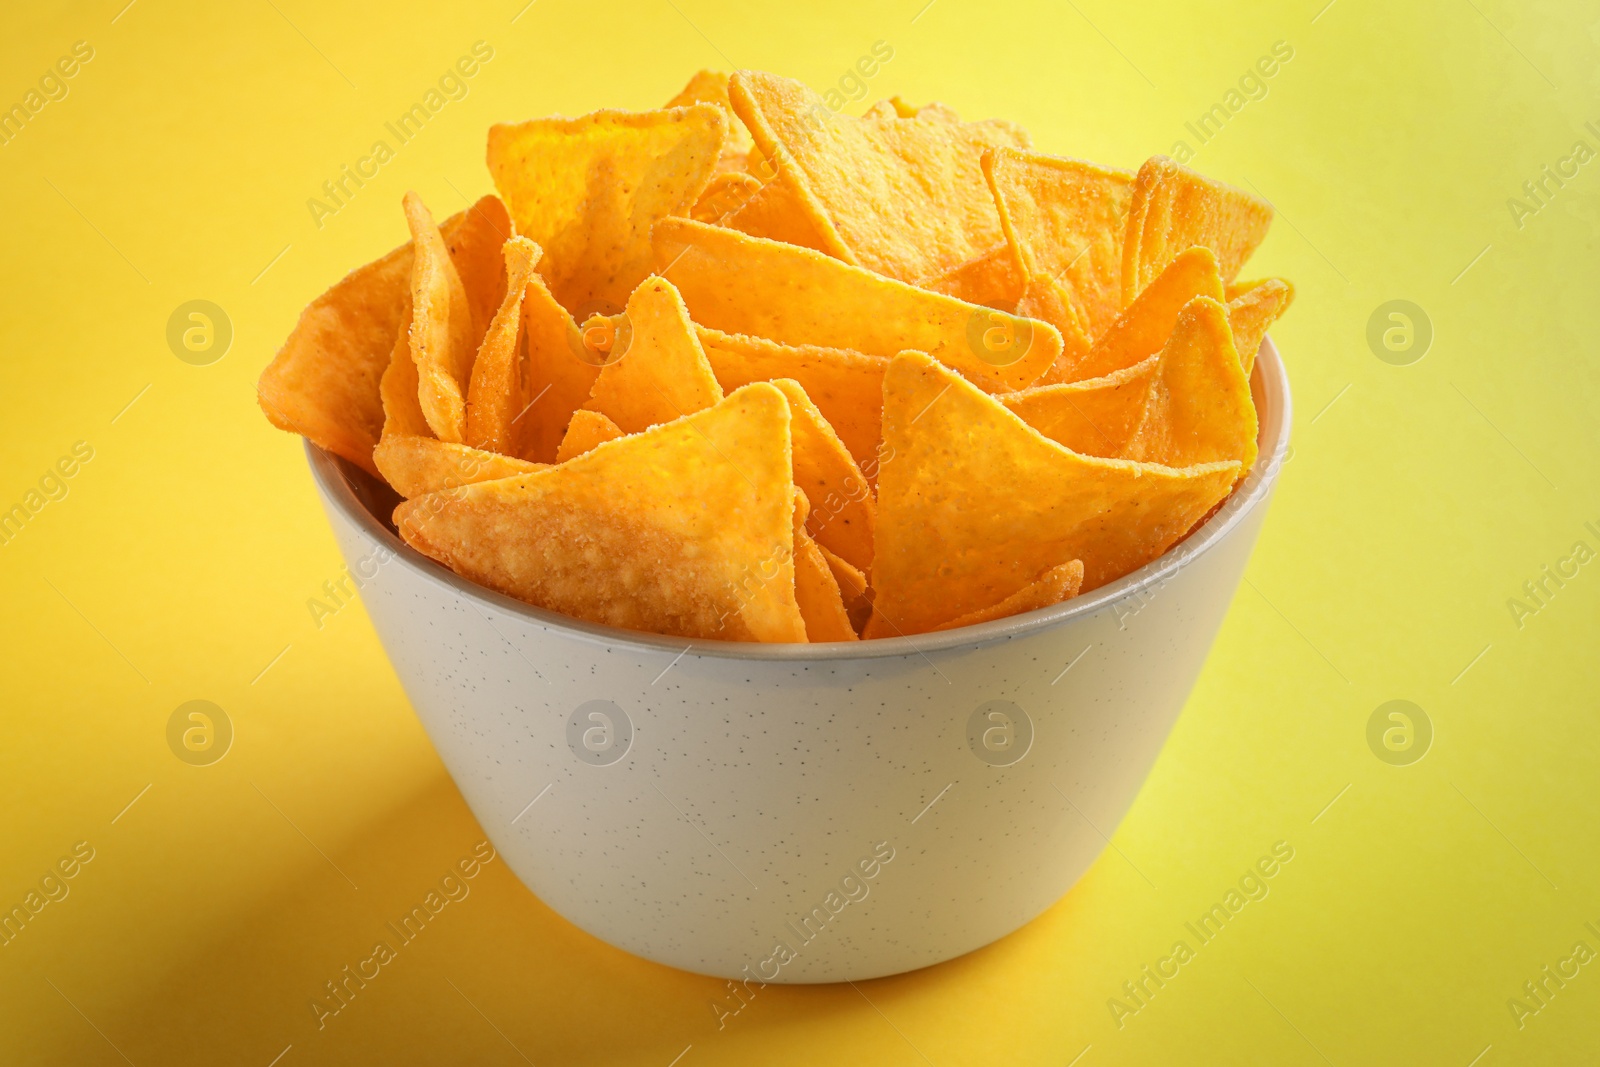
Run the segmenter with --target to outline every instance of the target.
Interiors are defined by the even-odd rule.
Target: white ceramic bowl
[[[633,954],[691,971],[755,982],[820,982],[871,978],[933,964],[981,947],[1021,927],[1065,893],[1098,856],[1136,796],[1197,676],[1251,552],[1288,445],[1291,404],[1285,369],[1270,340],[1262,345],[1252,382],[1261,418],[1260,460],[1224,507],[1181,545],[1136,573],[1061,605],[958,631],[850,644],[768,646],[658,637],[594,625],[529,606],[470,583],[402,544],[387,523],[395,499],[385,485],[311,446],[308,456],[331,523],[379,635],[421,721],[473,812],[507,863],[540,899],[582,929]]]

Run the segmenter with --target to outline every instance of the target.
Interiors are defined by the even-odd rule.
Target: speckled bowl
[[[309,460],[337,539],[396,672],[458,788],[506,862],[542,901],[585,931],[628,952],[675,967],[750,982],[826,982],[889,975],[956,957],[1015,931],[1064,894],[1099,855],[1137,794],[1195,680],[1247,562],[1288,447],[1291,395],[1282,363],[1270,340],[1262,345],[1252,383],[1262,421],[1258,465],[1219,513],[1174,550],[1133,574],[1061,605],[957,631],[863,643],[773,646],[673,639],[611,629],[531,607],[472,584],[403,545],[387,523],[395,501],[386,486],[313,447]]]

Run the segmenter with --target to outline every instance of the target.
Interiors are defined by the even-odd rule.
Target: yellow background
[[[393,3],[384,17],[308,0],[215,4],[98,0],[65,13],[13,5],[0,38],[0,104],[20,99],[56,59],[84,39],[96,54],[0,155],[0,509],[18,501],[80,439],[95,455],[1,553],[0,904],[17,903],[78,840],[96,856],[0,956],[0,1063],[329,1063],[746,1064],[1572,1064],[1600,1056],[1600,963],[1590,963],[1519,1030],[1505,1002],[1600,926],[1596,704],[1600,563],[1589,563],[1519,628],[1505,602],[1600,524],[1596,359],[1600,162],[1589,162],[1519,228],[1506,201],[1600,127],[1600,14],[1593,5],[1482,0],[1120,4],[1094,0],[1033,4],[955,0],[762,5],[685,0]],[[829,87],[880,39],[895,51],[868,88],[1023,122],[1040,148],[1130,166],[1173,145],[1278,40],[1295,54],[1192,164],[1274,200],[1278,224],[1246,273],[1292,277],[1299,300],[1274,333],[1291,369],[1298,409],[1293,452],[1257,553],[1186,713],[1111,849],[1063,901],[1014,937],[942,967],[853,987],[767,988],[721,1031],[708,1005],[723,984],[636,960],[566,926],[497,864],[320,1033],[307,1003],[482,836],[417,724],[359,605],[314,624],[305,604],[341,567],[296,440],[270,428],[255,407],[252,384],[306,302],[348,270],[404,240],[400,194],[414,187],[442,217],[490,188],[481,153],[491,121],[661,103],[698,67],[759,66]],[[1278,840],[1296,856],[1223,934],[1120,1029],[1106,1004]],[[495,57],[348,205],[317,228],[305,204],[479,39]],[[227,357],[207,367],[181,363],[164,341],[171,311],[197,297],[223,306],[236,332]],[[1377,705],[1414,700],[1435,726],[1431,752],[1412,766],[1387,766],[1367,748],[1365,724]],[[167,718],[191,698],[224,707],[237,735],[221,763],[193,768],[167,748]],[[1423,307],[1436,336],[1421,362],[1392,367],[1367,347],[1367,318],[1392,298]]]

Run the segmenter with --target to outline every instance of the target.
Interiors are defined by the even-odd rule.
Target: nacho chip
[[[601,369],[584,409],[603,413],[625,433],[635,433],[714,405],[723,399],[723,392],[707,361],[678,291],[666,280],[653,276],[641,284],[629,298],[626,312],[632,334],[625,351],[612,350],[610,361]]]
[[[805,628],[794,593],[792,495],[788,400],[773,386],[759,383],[734,392],[716,406],[676,422],[606,444],[554,468],[514,478],[468,485],[408,501],[396,509],[395,522],[407,543],[473,581],[535,605],[597,623],[676,636],[787,642],[805,642]]]
[[[870,567],[873,551],[874,501],[867,480],[839,438],[797,381],[784,378],[771,381],[790,401],[794,483],[812,503],[806,526],[813,538],[862,570]]]
[[[871,481],[876,479],[877,449],[881,438],[882,378],[889,359],[849,350],[807,345],[791,346],[762,338],[727,333],[697,325],[697,333],[706,356],[721,386],[727,391],[755,381],[789,378],[797,380]]]
[[[556,462],[561,463],[586,453],[601,444],[625,435],[607,416],[594,411],[579,409],[573,413],[572,419],[557,453]]]
[[[1257,454],[1257,418],[1247,378],[1234,345],[1226,306],[1210,297],[1198,297],[1185,306],[1159,360],[1160,366],[1152,382],[1143,420],[1125,452],[1125,458],[1177,467],[1237,459],[1241,476],[1252,468]]]
[[[839,586],[817,544],[801,529],[795,533],[795,556],[794,561],[795,595],[805,626],[807,639],[814,643],[859,640],[858,636],[850,621]]]
[[[390,434],[384,437],[374,451],[373,458],[383,476],[400,495],[408,499],[462,485],[542,471],[546,466],[425,436]]]
[[[515,220],[517,231],[538,243],[546,253],[538,268],[559,302],[580,319],[595,311],[609,313],[621,310],[630,292],[648,275],[650,227],[659,218],[689,212],[714,173],[727,130],[727,121],[718,105],[700,103],[688,107],[638,113],[604,110],[577,119],[553,118],[492,126],[488,136],[488,167]]]
[[[677,286],[697,323],[723,331],[769,338],[787,344],[846,348],[886,358],[907,347],[925,351],[986,389],[1011,390],[1026,387],[1054,362],[1061,349],[1061,335],[1050,325],[922,290],[808,250],[684,219],[663,219],[654,230],[655,257],[663,275]]]
[[[884,443],[894,456],[880,471],[875,555],[871,572],[875,611],[864,638],[913,634],[1003,600],[1064,559],[1084,562],[1084,590],[1097,588],[1153,560],[1186,534],[1230,489],[1241,470],[1238,462],[1213,463],[1180,470],[1129,461],[1081,456],[1043,437],[995,400],[925,355],[909,351],[894,359],[885,377]]]
[[[993,605],[967,614],[933,628],[933,632],[953,629],[996,620],[1051,606],[1078,595],[1082,585],[1083,567],[1081,561],[1075,560],[1048,570],[1014,594]]]
[[[506,242],[503,248],[507,279],[506,294],[487,331],[473,363],[467,394],[466,417],[466,441],[475,448],[513,456],[518,452],[517,426],[513,422],[524,408],[527,379],[526,346],[522,331],[522,307],[527,286],[542,252],[536,244],[519,235]]]
[[[1065,292],[1079,322],[1091,339],[1103,333],[1120,313],[1123,232],[1132,195],[1134,172],[1070,159],[998,147],[983,155],[983,169],[999,211],[1007,245],[1026,280],[1051,279]],[[1065,332],[1062,322],[1050,320]]]
[[[411,355],[409,335],[410,300],[408,294],[405,301],[407,312],[393,344],[390,360],[380,382],[380,395],[383,412],[383,423],[380,439],[395,435],[434,436],[425,419],[418,396],[419,385],[416,367]]]
[[[710,182],[690,212],[690,216],[698,221],[720,225],[725,224],[741,210],[764,188],[759,180],[746,172],[728,171],[717,175]]]
[[[1294,299],[1293,285],[1282,279],[1270,278],[1238,287],[1230,285],[1228,289],[1228,315],[1235,342],[1247,379],[1252,371],[1256,355],[1270,325],[1285,312]]]
[[[834,113],[820,96],[797,81],[755,71],[738,71],[729,80],[730,103],[763,154],[778,165],[777,181],[788,185],[826,239],[825,252],[898,280],[917,283],[944,275],[1004,242],[997,213],[983,179],[979,160],[983,149],[1001,145],[1028,147],[1027,135],[1005,122],[952,123],[942,118],[854,118]]]
[[[410,280],[412,315],[409,332],[410,353],[417,371],[421,409],[430,429],[440,440],[461,443],[465,435],[465,395],[476,349],[473,316],[464,285],[431,214],[414,191],[404,196],[404,207],[416,250]]]
[[[559,445],[575,411],[588,399],[607,356],[586,344],[583,335],[570,313],[555,300],[541,276],[535,274],[527,284],[522,311],[522,327],[527,348],[528,378],[519,412],[512,421],[519,457],[539,462],[555,462]]]
[[[729,76],[727,72],[705,69],[696,73],[682,90],[663,106],[668,108],[685,107],[698,103],[712,104],[722,110],[727,124],[727,134],[722,151],[718,169],[726,171],[742,171],[746,169],[746,160],[752,147],[751,139],[741,123],[737,119],[731,107],[728,90]]]
[[[1076,368],[1085,360],[1093,346],[1086,327],[1081,321],[1070,294],[1056,280],[1040,276],[1028,281],[1016,308],[1017,314],[1049,323],[1057,328],[1063,339],[1062,350],[1050,367],[1041,374],[1035,384],[1051,384],[1073,380]]]
[[[752,236],[779,241],[827,253],[829,237],[816,224],[788,184],[769,180],[735,212],[721,220],[720,224]]]
[[[1155,355],[1139,364],[1099,378],[1068,383],[1037,386],[1019,392],[996,395],[996,399],[1042,435],[1082,455],[1121,459],[1143,420],[1152,383],[1162,359]]]
[[[291,334],[258,381],[258,403],[276,427],[305,436],[319,446],[378,474],[371,455],[385,424],[380,382],[390,363],[396,339],[411,316],[409,281],[413,258],[411,242],[354,271],[312,302],[302,313]],[[506,214],[496,197],[485,197],[472,207],[447,219],[440,228],[458,268],[470,273],[481,243],[475,235]],[[492,247],[498,259],[499,241]]]
[[[1198,295],[1220,300],[1224,291],[1214,255],[1208,248],[1196,247],[1179,254],[1158,277],[1126,308],[1107,332],[1097,340],[1087,356],[1071,368],[1064,380],[1077,380],[1103,376],[1136,364],[1161,351],[1176,324],[1180,310]]]
[[[480,199],[467,211],[459,228],[452,232],[448,225],[440,227],[441,235],[465,290],[473,324],[471,341],[474,352],[480,346],[494,317],[505,298],[508,285],[502,246],[516,234],[509,213],[499,197],[489,195]]]
[[[1141,166],[1135,179],[1125,232],[1121,276],[1122,302],[1125,307],[1184,250],[1196,245],[1213,249],[1223,281],[1231,281],[1267,233],[1274,213],[1270,204],[1257,196],[1202,176],[1164,156],[1154,156]]]
[[[1016,311],[1024,290],[1023,278],[1009,247],[1000,245],[958,267],[948,274],[925,281],[921,287],[972,303],[1007,311]]]

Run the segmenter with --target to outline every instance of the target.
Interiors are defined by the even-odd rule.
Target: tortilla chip
[[[1180,253],[1154,281],[1124,311],[1084,358],[1072,367],[1065,380],[1076,380],[1100,377],[1139,363],[1161,351],[1176,324],[1180,310],[1198,295],[1220,300],[1224,292],[1214,255],[1208,248],[1196,247]]]
[[[1238,460],[1241,476],[1252,468],[1257,454],[1257,418],[1248,381],[1233,342],[1227,306],[1209,297],[1198,297],[1185,306],[1161,355],[1142,421],[1124,454],[1125,458],[1180,468],[1226,460]]]
[[[1070,381],[1075,377],[1075,370],[1092,349],[1092,342],[1075,309],[1071,295],[1054,279],[1040,276],[1028,281],[1016,309],[1017,314],[1047,322],[1056,327],[1063,339],[1062,351],[1050,367],[1043,372],[1035,384],[1042,385]]]
[[[424,436],[391,434],[384,437],[374,451],[373,458],[384,478],[401,496],[409,499],[457,486],[509,477],[544,470],[547,466]]]
[[[472,320],[472,346],[475,351],[481,345],[493,318],[504,301],[507,289],[507,277],[502,246],[516,234],[509,213],[499,198],[491,194],[481,198],[466,212],[460,227],[453,232],[446,226],[440,227],[441,235],[465,290]]]
[[[409,283],[413,257],[411,242],[352,272],[305,308],[296,326],[258,382],[258,402],[270,421],[278,428],[303,435],[321,447],[378,475],[371,455],[385,425],[380,383],[389,365],[397,337],[411,318]],[[476,258],[479,242],[474,236],[481,228],[506,215],[497,198],[484,197],[469,209],[448,218],[440,228],[458,269],[472,273],[468,260]]]
[[[561,463],[586,453],[601,444],[625,435],[607,416],[594,411],[579,409],[573,413],[572,419],[557,453],[556,462]]]
[[[801,529],[795,534],[795,556],[794,560],[795,596],[804,622],[807,639],[814,643],[859,640],[858,636],[850,621],[839,587],[827,562],[816,543]]]
[[[996,620],[1051,606],[1076,596],[1080,591],[1084,572],[1082,562],[1075,560],[1050,569],[1014,594],[991,606],[972,612],[933,628],[934,632],[958,628]]]
[[[706,356],[721,386],[727,391],[755,381],[791,378],[799,382],[871,482],[876,479],[877,453],[881,437],[882,378],[889,359],[849,350],[807,345],[789,346],[762,338],[727,333],[697,325],[697,333]]]
[[[771,381],[790,401],[794,484],[812,501],[807,526],[811,536],[863,571],[870,566],[873,552],[874,500],[867,480],[837,435],[797,381],[783,378]]]
[[[592,622],[674,636],[755,641],[804,642],[805,628],[794,593],[792,498],[788,400],[775,387],[757,383],[733,393],[716,406],[646,432],[615,440],[547,471],[442,491],[401,504],[394,521],[407,543],[473,581],[535,605]]]
[[[722,225],[737,214],[763,187],[759,179],[745,172],[728,171],[717,175],[709,183],[690,213],[690,217],[703,222]]]
[[[506,242],[503,248],[508,290],[488,329],[472,365],[466,404],[466,441],[474,448],[515,456],[520,441],[514,421],[528,403],[525,397],[527,380],[526,347],[522,331],[522,308],[527,287],[534,272],[534,265],[542,254],[537,244],[519,235]]]
[[[518,232],[537,242],[546,252],[538,267],[559,302],[581,320],[593,311],[609,313],[621,310],[629,294],[648,275],[650,227],[658,218],[689,212],[714,173],[727,130],[727,121],[718,105],[703,104],[638,113],[604,110],[576,119],[550,118],[490,127],[487,160],[494,181],[510,208]]]
[[[1283,279],[1271,278],[1237,287],[1230,285],[1228,289],[1228,318],[1247,379],[1252,371],[1256,355],[1270,325],[1280,317],[1293,301],[1294,291],[1292,284]]]
[[[723,331],[763,337],[789,344],[853,349],[866,354],[888,357],[907,347],[925,351],[988,390],[1014,390],[1030,385],[1061,351],[1061,335],[1048,324],[975,305],[898,282],[809,250],[683,219],[664,219],[655,227],[655,260],[679,289],[696,323]]]
[[[927,280],[921,287],[973,303],[1007,311],[1016,311],[1024,290],[1023,277],[1009,248],[1001,244],[943,276]]]
[[[418,396],[419,385],[416,367],[411,355],[409,335],[410,301],[408,293],[405,301],[407,321],[399,328],[392,348],[390,361],[380,381],[380,394],[384,418],[380,439],[395,435],[434,436],[425,419]]]
[[[1257,196],[1202,176],[1164,156],[1154,156],[1141,166],[1135,179],[1125,232],[1121,276],[1122,302],[1125,307],[1183,251],[1195,245],[1213,249],[1223,281],[1231,281],[1268,232],[1273,216],[1272,205]]]
[[[1097,588],[1155,559],[1185,535],[1230,489],[1241,470],[1238,462],[1213,463],[1180,470],[1129,461],[1081,456],[1043,437],[995,400],[922,353],[908,352],[895,358],[885,376],[884,444],[895,457],[881,468],[873,568],[874,614],[863,637],[914,634],[1003,600],[1064,559],[1084,562],[1084,590]]]
[[[828,253],[828,235],[819,228],[788,184],[769,180],[735,212],[721,220],[721,224],[750,235],[783,242]]]
[[[1153,380],[1162,359],[1153,356],[1139,364],[1099,378],[1068,383],[1037,386],[1019,392],[996,395],[996,399],[1042,435],[1080,454],[1108,458],[1125,458],[1124,453],[1143,421]]]
[[[723,111],[727,126],[727,134],[722,151],[719,169],[727,171],[741,171],[745,169],[745,160],[752,146],[750,137],[733,112],[728,93],[729,73],[722,71],[705,69],[696,73],[682,90],[664,105],[668,108],[685,107],[700,103],[711,104]]]
[[[898,280],[916,283],[945,275],[1003,242],[997,212],[983,180],[979,160],[983,149],[1000,145],[1027,147],[1029,139],[1020,129],[1004,122],[952,123],[941,118],[854,118],[833,113],[823,98],[799,82],[756,71],[738,71],[729,80],[730,102],[763,154],[777,163],[777,181],[787,184],[826,239],[825,252]]]
[[[416,252],[410,278],[412,317],[409,332],[410,352],[417,371],[421,409],[431,431],[441,440],[459,443],[465,438],[465,396],[476,350],[473,316],[464,285],[432,216],[415,192],[407,192],[403,201]]]
[[[607,356],[589,346],[570,313],[556,301],[540,275],[535,274],[527,284],[522,311],[522,327],[527,347],[528,377],[522,408],[512,421],[517,443],[516,455],[538,462],[555,462],[558,448],[575,411],[588,399]]]
[[[601,370],[584,408],[607,415],[624,433],[635,433],[714,405],[723,399],[723,392],[707,361],[678,291],[666,280],[653,276],[641,284],[629,298],[626,312],[632,335],[624,351],[613,349],[610,360]]]
[[[1135,173],[1071,159],[998,147],[983,155],[983,170],[997,205],[1008,246],[1026,280],[1051,279],[1061,287],[1090,339],[1104,333],[1122,309],[1121,280],[1123,237]]]

